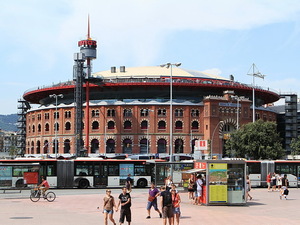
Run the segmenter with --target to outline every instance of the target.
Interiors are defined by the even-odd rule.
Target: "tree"
[[[300,153],[300,136],[296,137],[298,138],[293,138],[291,141],[290,148],[291,146],[291,153],[293,156],[294,157],[295,155],[299,155]]]
[[[227,154],[232,156],[241,158],[262,159],[278,159],[284,157],[284,151],[281,144],[279,135],[276,129],[276,123],[272,122],[266,122],[259,120],[253,123],[249,123],[243,126],[238,130],[232,133],[229,140],[226,142],[225,146]]]

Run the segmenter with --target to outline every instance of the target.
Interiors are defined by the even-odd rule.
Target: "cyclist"
[[[44,198],[45,194],[45,193],[50,187],[48,182],[43,176],[41,177],[42,181],[40,185],[38,185],[38,187],[41,191],[42,189],[42,194]]]

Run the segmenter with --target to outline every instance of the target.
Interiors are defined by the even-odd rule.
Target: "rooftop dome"
[[[151,78],[158,78],[161,76],[170,76],[170,69],[158,66],[146,66],[142,67],[133,67],[125,68],[125,72],[121,72],[121,70],[117,70],[114,72],[111,71],[113,70],[109,70],[98,72],[93,73],[92,76],[96,77],[100,77],[104,79],[110,78],[114,79],[115,78],[142,78],[146,77]],[[172,76],[177,77],[194,77],[205,78],[214,79],[229,80],[229,79],[199,71],[183,69],[179,67],[172,67]]]

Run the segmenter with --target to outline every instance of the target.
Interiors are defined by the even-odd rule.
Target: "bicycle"
[[[47,191],[43,197],[41,191],[41,190],[37,188],[35,188],[31,190],[30,199],[32,202],[36,202],[40,200],[41,196],[49,202],[53,202],[56,198],[56,194],[55,193],[51,191]]]

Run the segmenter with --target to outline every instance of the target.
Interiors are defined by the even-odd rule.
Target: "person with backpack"
[[[166,225],[167,223],[167,218],[168,220],[169,225],[173,225],[174,217],[173,208],[172,197],[172,193],[171,195],[170,191],[167,191],[165,186],[161,186],[161,194],[160,192],[161,200],[162,213],[163,221],[163,225]]]

